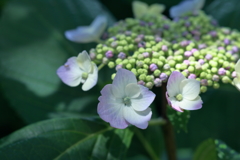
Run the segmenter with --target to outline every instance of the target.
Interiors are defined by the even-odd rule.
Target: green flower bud
[[[218,70],[216,67],[212,67],[214,68],[211,68],[211,72],[215,74],[216,72],[217,74]]]
[[[153,82],[147,82],[145,86],[150,89],[152,89],[152,88],[154,84]]]
[[[122,59],[118,58],[115,60],[116,65],[118,65],[118,64],[122,63]]]
[[[222,82],[225,83],[230,83],[231,81],[228,76],[223,76],[222,78]]]
[[[101,44],[99,44],[95,47],[98,49],[102,49],[103,45]]]
[[[207,75],[205,72],[201,72],[203,73],[200,73],[200,78],[205,79]]]
[[[114,68],[115,67],[115,63],[113,62],[109,62],[108,65],[109,68]]]
[[[97,53],[102,54],[104,53],[102,49],[97,49],[97,51],[96,49]]]
[[[207,91],[207,87],[205,86],[201,86],[200,90],[203,94],[204,93]]]
[[[187,64],[183,63],[182,62],[180,70],[181,69],[182,70],[187,69],[188,65],[187,67]]]
[[[102,54],[97,54],[97,57],[95,57],[99,60],[100,60],[104,57],[103,56]]]
[[[111,75],[111,79],[113,80],[115,78],[116,74],[117,73],[115,73]]]
[[[212,80],[208,80],[208,82],[207,80],[208,86],[212,86],[213,85],[213,81]]]
[[[160,56],[161,55],[157,52],[153,52],[152,57],[155,58],[159,58]]]
[[[225,61],[221,59],[219,59],[218,62],[221,66]]]
[[[151,59],[149,58],[145,58],[144,61],[145,64],[150,64],[151,63]]]
[[[132,68],[132,66],[129,62],[127,65],[126,63],[126,68],[129,70],[133,69]]]
[[[159,77],[159,76],[161,73],[162,72],[158,69],[156,69],[153,73],[153,74],[155,77]]]
[[[146,81],[149,82],[153,82],[154,77],[150,75],[149,75],[147,76],[146,77]]]
[[[145,49],[143,48],[139,48],[139,50],[137,50],[141,53],[144,53],[145,51]]]
[[[171,60],[167,63],[172,67],[174,67],[176,64],[177,63],[173,60]]]
[[[218,82],[214,82],[213,84],[213,88],[216,89],[217,89],[221,86],[220,85]]]
[[[217,67],[218,65],[218,63],[216,61],[212,60],[210,60],[209,63],[212,67]]]
[[[213,79],[212,78],[212,74],[208,74],[210,73],[206,74],[206,77],[205,78],[209,80]]]
[[[195,61],[195,57],[191,56],[187,59],[190,61]]]
[[[119,51],[119,53],[124,51],[124,48],[122,46],[118,46],[116,49],[118,53]]]
[[[134,67],[133,69],[132,67],[131,72],[133,72],[135,76],[138,76],[138,73],[136,69]]]
[[[130,58],[129,63],[134,66],[136,62],[136,60],[135,59],[131,59]]]
[[[109,50],[108,47],[104,46],[103,48],[102,46],[102,50],[104,53],[108,51]]]
[[[123,65],[127,65],[129,62],[129,60],[128,59],[124,59],[122,62]]]
[[[146,75],[144,74],[140,74],[139,76],[139,80],[145,81],[146,77]]]
[[[189,75],[187,73],[183,71],[184,72],[180,72],[186,77]]]
[[[193,73],[195,70],[195,68],[193,66],[189,66],[188,69],[189,72]]]
[[[163,66],[163,62],[161,61],[159,61],[156,63],[159,69],[160,68]]]
[[[143,68],[148,70],[148,68],[149,68],[147,64],[145,64],[144,63]]]
[[[151,63],[157,64],[159,60],[155,58],[154,57],[151,61]]]

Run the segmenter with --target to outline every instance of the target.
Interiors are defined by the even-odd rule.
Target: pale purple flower
[[[161,73],[159,77],[161,80],[165,82],[167,80],[168,76],[166,73]]]
[[[105,55],[107,58],[112,58],[114,55],[112,51],[110,50],[106,52]]]
[[[126,54],[122,52],[121,51],[118,55],[118,58],[123,59],[127,58],[126,57]]]
[[[218,71],[218,74],[221,75],[225,75],[226,74],[226,70],[224,68],[220,68]]]
[[[184,56],[189,57],[193,55],[194,54],[190,51],[185,51],[184,54]]]
[[[211,60],[212,59],[212,55],[210,54],[208,54],[204,57],[208,60]]]
[[[198,62],[202,65],[206,62],[202,59],[199,59]]]
[[[188,77],[188,79],[196,79],[196,75],[194,74],[190,74]]]
[[[91,62],[91,61],[90,57],[86,51],[81,52],[83,53],[79,53],[78,57],[72,57],[68,59],[66,63],[62,66],[58,68],[57,73],[57,74],[62,81],[67,85],[71,86],[72,87],[78,86],[81,83],[83,83],[82,88],[82,90],[86,91],[90,89],[94,86],[96,85],[98,77],[98,69],[95,63]]]
[[[240,61],[239,59],[235,66],[236,76],[237,77],[233,79],[233,83],[240,92]]]
[[[65,34],[66,38],[71,41],[81,43],[97,42],[101,39],[100,38],[107,26],[107,20],[106,16],[102,15],[98,15],[91,24],[90,26],[82,26],[78,27],[75,29],[66,31]]]
[[[182,110],[196,110],[202,108],[202,103],[203,103],[200,96],[199,97],[200,89],[200,82],[194,79],[186,79],[183,74],[177,71],[173,71],[168,80],[167,84],[167,88],[166,97],[168,102],[171,107],[177,111],[182,112],[184,111]]]
[[[153,101],[156,95],[147,88],[143,86],[138,84],[135,76],[132,72],[125,69],[119,69],[117,72],[112,84],[106,85],[101,91],[101,95],[99,98],[99,102],[97,110],[99,115],[104,121],[109,122],[112,127],[116,128],[123,129],[127,127],[131,124],[137,127],[142,129],[146,129],[148,125],[148,122],[151,118],[152,112],[149,106]]]
[[[156,70],[158,68],[156,64],[152,63],[154,64],[150,64],[149,68],[152,72]]]
[[[201,9],[203,6],[205,2],[205,0],[188,0],[186,1],[187,0],[183,1],[177,5],[170,8],[170,16],[173,18],[179,17],[183,15],[187,12],[195,12]]]

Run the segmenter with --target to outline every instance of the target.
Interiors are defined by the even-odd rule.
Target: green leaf
[[[187,125],[190,118],[190,111],[185,110],[184,112],[179,112],[173,109],[169,106],[167,108],[167,113],[168,117],[172,124],[174,126],[178,133],[179,132],[181,131],[179,130],[185,130],[183,131],[187,132]]]
[[[193,159],[194,160],[217,160],[217,152],[215,144],[213,139],[210,139],[206,140],[200,144],[194,154]]]
[[[85,0],[34,0],[9,0],[3,11],[0,23],[0,81],[3,91],[5,97],[9,100],[10,104],[23,119],[25,122],[30,123],[48,118],[46,113],[55,111],[61,104],[68,108],[72,100],[78,100],[80,96],[83,99],[91,95],[100,96],[99,90],[95,87],[89,92],[85,92],[81,91],[81,86],[75,88],[71,88],[62,83],[56,74],[57,68],[65,63],[68,58],[72,56],[77,56],[78,53],[84,50],[88,50],[96,44],[79,44],[68,41],[64,36],[64,31],[75,28],[82,25],[89,25],[96,16],[103,13],[109,17],[109,23],[113,23],[113,19],[106,9],[98,1],[92,0],[85,1]],[[97,99],[91,101],[92,105],[87,106],[96,106]],[[96,113],[95,109],[92,113]],[[81,103],[78,105],[81,107]]]
[[[209,139],[207,139],[199,145],[196,151],[195,151],[193,160],[232,160],[240,157],[240,154],[233,150],[229,147],[223,142],[219,140]]]
[[[54,119],[41,122],[28,126],[16,132],[5,138],[0,141],[0,157],[4,158],[4,160],[23,159],[32,159],[36,160],[41,159],[53,159],[57,160],[64,159],[73,159],[71,160],[88,159],[115,160],[122,159],[125,157],[126,152],[130,145],[133,134],[129,129],[119,130],[121,129],[115,129],[111,127],[107,127],[100,123],[88,120],[69,118],[64,118],[62,119]]]
[[[240,1],[238,0],[215,0],[208,6],[207,6],[206,10],[207,14],[213,15],[212,16],[216,19],[217,19],[221,27],[222,26],[226,26],[237,29],[240,29],[240,21],[239,23],[240,15],[240,11],[238,6],[240,5]]]

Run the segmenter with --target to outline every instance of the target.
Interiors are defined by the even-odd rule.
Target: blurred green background
[[[91,115],[96,115],[97,98],[99,97],[101,88],[107,83],[111,83],[110,76],[112,71],[107,70],[101,71],[98,85],[88,92],[81,91],[81,87],[71,88],[61,83],[55,73],[57,68],[64,63],[67,58],[74,55],[83,50],[88,50],[96,45],[94,43],[90,44],[78,44],[67,41],[63,34],[65,30],[72,29],[80,25],[88,25],[99,13],[106,14],[110,18],[109,26],[116,20],[120,20],[129,17],[133,17],[131,6],[132,0],[120,0],[116,1],[108,0],[95,1],[73,0],[0,0],[0,6],[1,15],[0,24],[0,137],[3,137],[22,127],[35,122],[50,118],[71,116],[80,117]],[[202,110],[192,111],[187,133],[184,132],[176,133],[176,139],[178,148],[189,148],[194,150],[202,141],[208,138],[220,139],[237,151],[240,151],[240,120],[239,116],[240,110],[240,93],[234,86],[222,84],[219,90],[210,89],[205,93],[201,95],[204,103]],[[204,9],[208,14],[217,19],[220,25],[240,30],[240,11],[238,7],[240,4],[240,0],[206,0]],[[157,3],[161,3],[166,6],[165,15],[167,15],[170,7],[179,3],[179,0],[163,0],[159,1],[155,0],[145,0],[147,4]]]

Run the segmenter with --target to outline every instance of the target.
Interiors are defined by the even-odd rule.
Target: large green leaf
[[[71,56],[75,56],[83,50],[88,50],[96,44],[78,44],[70,42],[64,37],[64,31],[75,28],[80,25],[89,25],[94,18],[100,14],[106,14],[109,18],[109,23],[114,22],[107,10],[98,1],[92,0],[33,0],[9,0],[3,11],[0,23],[0,84],[3,88],[4,94],[19,115],[28,123],[35,122],[47,118],[47,113],[55,111],[60,106],[69,107],[72,100],[77,101],[90,95],[100,96],[99,89],[96,91],[97,87],[93,88],[91,92],[85,92],[81,91],[81,86],[76,88],[71,88],[63,84],[57,76],[56,73],[57,68],[61,65]],[[96,108],[97,98],[91,100],[91,106],[95,108],[88,108],[95,112],[88,112],[96,114]],[[83,108],[79,102],[79,107]]]
[[[240,5],[240,1],[238,0],[216,0],[211,3],[210,4],[206,9],[207,13],[211,15],[216,19],[218,20],[218,21],[221,26],[226,26],[237,29],[240,29],[240,20],[239,22],[240,16],[240,11],[238,6]]]
[[[75,160],[84,159],[119,160],[124,158],[127,150],[130,146],[131,140],[133,133],[128,129],[122,130],[118,129],[114,129],[105,125],[89,120],[67,118],[61,119],[54,119],[41,122],[28,126],[16,132],[5,138],[0,141],[0,157],[4,160],[27,159],[42,160],[53,159],[57,160],[64,159],[64,160],[69,159]]]
[[[219,140],[209,139],[206,140],[200,144],[194,154],[193,160],[232,160],[238,158],[239,160],[239,154],[235,151],[233,150],[229,147],[223,142]]]

